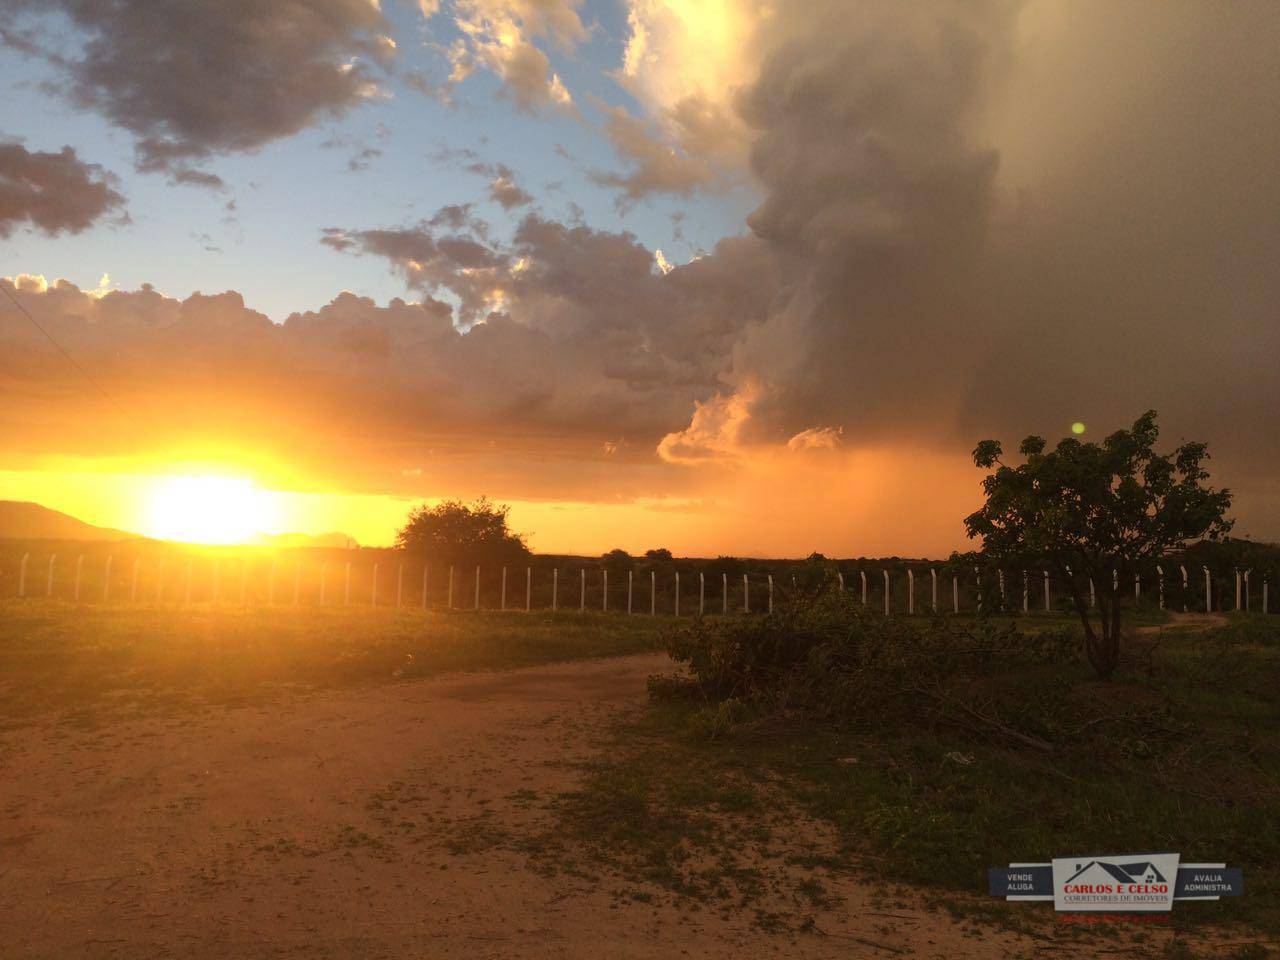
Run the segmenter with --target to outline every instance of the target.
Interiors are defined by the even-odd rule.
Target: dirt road
[[[120,722],[91,729],[50,722],[0,734],[0,955],[6,958],[489,957],[936,957],[1034,955],[1036,941],[988,932],[917,907],[871,907],[874,891],[852,876],[832,882],[844,901],[819,924],[823,934],[762,934],[746,910],[733,915],[616,898],[617,880],[546,870],[517,845],[490,842],[495,830],[518,833],[549,817],[542,801],[575,784],[577,762],[600,750],[611,721],[643,707],[645,677],[670,665],[662,658],[648,655],[279,698],[274,704]]]

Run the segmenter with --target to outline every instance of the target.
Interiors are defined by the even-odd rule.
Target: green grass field
[[[448,671],[502,669],[559,661],[653,651],[660,625],[652,618],[582,613],[429,613],[364,607],[298,608],[84,606],[29,600],[0,603],[0,724],[15,725],[48,713],[92,722],[108,717],[203,705],[252,702],[291,691],[369,683],[398,682]]]
[[[1047,752],[961,725],[930,723],[822,723],[806,717],[755,712],[742,703],[655,702],[643,720],[619,732],[618,745],[564,804],[565,828],[616,869],[680,896],[723,901],[748,900],[762,882],[759,853],[798,813],[828,825],[838,839],[834,849],[814,853],[814,864],[842,871],[853,865],[878,877],[923,888],[942,906],[1016,926],[1033,917],[1038,906],[984,899],[986,868],[1076,854],[1152,850],[1177,850],[1186,861],[1225,862],[1245,869],[1246,896],[1212,903],[1180,903],[1173,913],[1177,926],[1221,925],[1269,937],[1280,935],[1280,618],[1233,617],[1226,626],[1168,629],[1133,640],[1120,674],[1111,683],[1094,680],[1086,664],[1047,664],[983,678],[984,694],[1001,721],[1053,745]]]

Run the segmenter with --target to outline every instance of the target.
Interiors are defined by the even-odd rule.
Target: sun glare
[[[159,482],[150,496],[146,534],[158,538],[196,543],[219,544],[244,543],[275,526],[276,512],[271,495],[259,489],[247,478],[207,476],[203,477],[172,477]]]

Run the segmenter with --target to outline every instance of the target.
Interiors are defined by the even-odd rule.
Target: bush
[[[694,697],[714,701],[741,700],[766,713],[878,723],[893,720],[947,719],[1012,732],[982,709],[982,678],[1023,665],[1078,661],[1078,638],[1068,629],[1027,634],[986,621],[968,627],[943,619],[912,623],[871,613],[847,596],[827,592],[813,599],[779,605],[772,615],[752,618],[700,620],[673,628],[663,638],[670,657],[688,666],[688,678],[654,678],[649,687],[654,698]]]

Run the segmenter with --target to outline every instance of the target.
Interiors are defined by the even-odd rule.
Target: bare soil
[[[852,873],[827,878],[838,905],[821,909],[816,931],[764,933],[749,911],[722,911],[619,893],[624,881],[587,871],[548,869],[548,851],[523,848],[513,837],[542,835],[555,823],[547,802],[578,782],[578,764],[603,750],[611,724],[644,707],[646,676],[671,668],[664,656],[643,655],[279,697],[274,703],[128,720],[97,727],[54,721],[30,724],[0,733],[0,955],[7,958],[478,957],[922,957],[1097,956],[1096,949],[1056,938],[1052,925],[1035,937],[986,929],[925,907],[920,896],[894,892],[887,910],[884,891]],[[1153,929],[1152,945],[1170,936]]]

